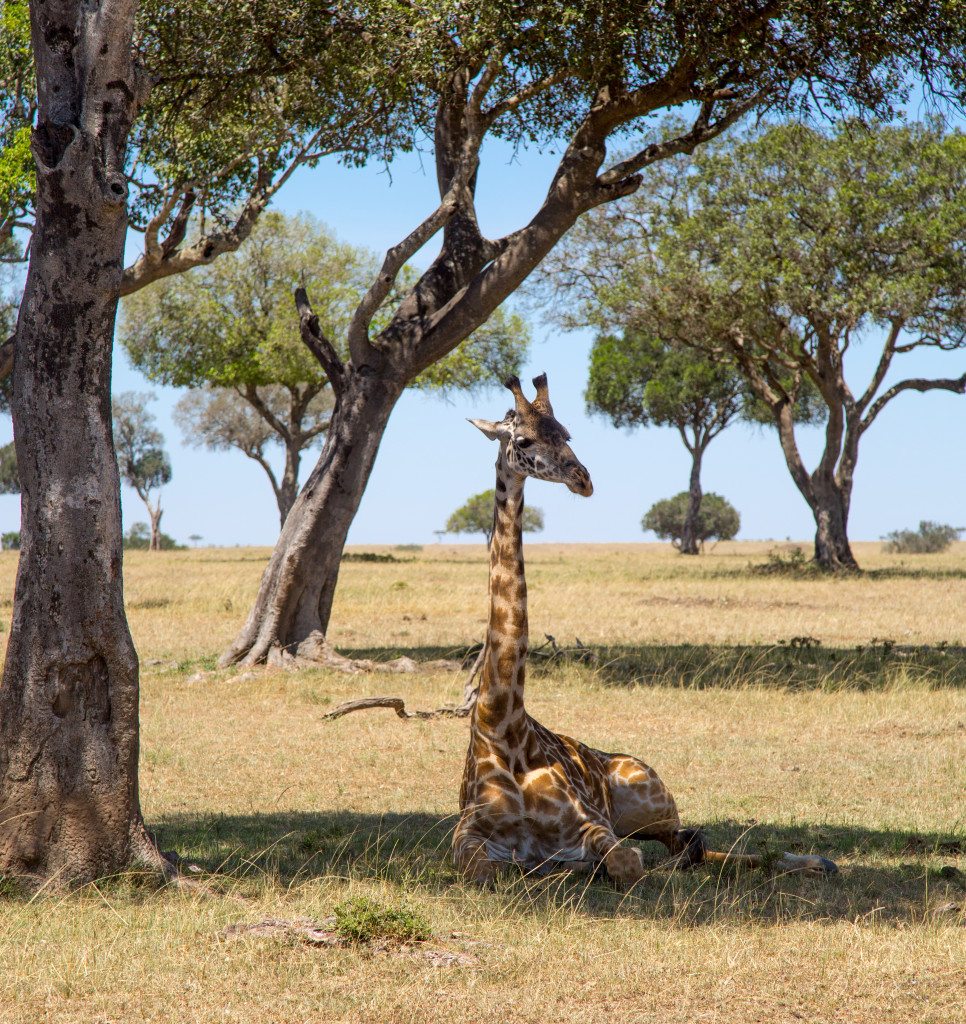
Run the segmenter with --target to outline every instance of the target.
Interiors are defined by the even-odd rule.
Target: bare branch
[[[294,292],[295,302],[299,315],[302,340],[320,363],[330,382],[337,400],[343,391],[345,371],[344,367],[333,345],[321,332],[318,317],[314,314],[305,287],[300,287]]]
[[[460,182],[451,187],[436,210],[399,243],[388,250],[378,275],[357,307],[348,330],[348,340],[351,358],[360,366],[366,359],[369,342],[368,331],[372,318],[387,296],[403,266],[427,241],[441,229],[457,210]]]
[[[255,385],[248,384],[243,389],[235,388],[236,392],[248,402],[271,428],[276,433],[287,442],[291,440],[290,433],[286,426],[271,410],[261,398]]]
[[[912,390],[923,392],[934,390],[945,390],[960,394],[966,394],[966,373],[960,377],[953,379],[925,379],[921,378],[909,379],[899,382],[888,389],[875,401],[862,421],[861,428],[863,432],[868,428],[885,405],[902,392]]]
[[[120,292],[122,296],[128,295],[153,282],[210,263],[222,254],[235,251],[249,236],[258,218],[275,195],[303,163],[342,150],[338,148],[324,151],[313,150],[322,132],[321,127],[301,146],[282,173],[275,177],[260,157],[255,185],[233,224],[221,231],[205,232],[189,246],[181,247],[177,235],[184,236],[191,208],[198,203],[197,194],[186,209],[184,203],[176,215],[168,235],[163,244],[156,243],[159,229],[174,210],[178,200],[191,192],[203,192],[199,182],[190,182],[177,186],[149,225],[145,235],[145,251],[124,272]],[[221,173],[229,173],[240,162],[252,157],[247,153],[224,166]],[[153,238],[149,239],[148,231],[153,232]]]
[[[689,131],[677,137],[648,145],[630,157],[620,162],[598,176],[598,184],[607,187],[618,185],[648,165],[682,153],[691,154],[700,144],[715,138],[761,102],[764,93],[760,92],[747,99],[735,104],[714,122],[709,121],[715,99],[705,100],[698,115]]]
[[[514,110],[522,104],[571,76],[571,71],[565,67],[552,74],[531,83],[516,93],[502,100],[482,113],[482,120],[486,126],[490,126],[502,116]]]
[[[897,320],[892,323],[877,366],[869,385],[858,401],[857,408],[863,412],[875,395],[882,383],[887,373],[893,357],[897,350],[897,340],[903,326],[903,321]]]

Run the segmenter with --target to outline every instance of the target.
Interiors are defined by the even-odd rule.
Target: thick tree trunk
[[[698,522],[703,494],[700,480],[701,466],[703,451],[700,447],[695,447],[692,453],[692,465],[690,477],[688,507],[683,528],[680,550],[681,554],[690,555],[698,555],[700,551],[700,544],[698,536]]]
[[[290,657],[318,657],[329,620],[346,536],[367,484],[389,417],[402,389],[402,384],[382,379],[366,368],[346,370],[345,385],[319,460],[286,519],[246,625],[219,662],[223,667],[236,663],[251,664],[280,661]]]
[[[813,479],[813,496],[812,509],[816,524],[815,549],[814,560],[821,568],[831,571],[857,571],[859,567],[850,548],[847,530],[851,485],[838,482],[834,480],[822,481]]]
[[[64,882],[86,881],[143,861],[160,867],[160,860],[143,827],[138,800],[138,663],[123,609],[119,478],[112,438],[110,393],[112,344],[126,228],[124,176],[104,170],[102,142],[84,129],[42,123],[35,136],[39,162],[36,227],[16,338],[13,403],[15,441],[22,486],[21,548],[11,631],[0,694],[0,875],[39,877]]]

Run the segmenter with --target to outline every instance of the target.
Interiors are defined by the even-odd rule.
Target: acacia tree
[[[777,127],[705,160],[691,183],[696,202],[684,218],[651,210],[648,246],[623,262],[624,286],[613,293],[644,328],[656,326],[682,343],[702,345],[712,358],[733,359],[776,425],[788,469],[815,517],[815,562],[829,570],[857,568],[848,538],[847,524],[860,440],[885,406],[909,390],[966,393],[966,373],[948,378],[896,377],[900,356],[919,350],[960,351],[966,348],[966,136],[944,133],[937,124],[867,127],[847,121],[828,134],[795,123]],[[799,449],[794,411],[797,391],[804,383],[811,386],[826,411],[824,450],[813,471],[807,469]],[[882,347],[872,376],[857,390],[845,378],[849,348],[875,338]]]
[[[144,830],[137,794],[138,666],[123,608],[119,482],[110,419],[111,352],[118,296],[154,280],[207,262],[238,245],[294,167],[334,151],[354,160],[361,151],[388,153],[398,139],[388,118],[395,68],[384,69],[385,94],[358,56],[361,22],[329,8],[271,0],[228,6],[197,0],[171,5],[155,0],[65,0],[51,4],[4,0],[0,53],[0,245],[21,244],[30,261],[15,334],[0,350],[0,375],[12,373],[12,412],[22,491],[21,550],[0,700],[0,874],[81,882],[138,863],[172,873]],[[144,231],[144,255],[124,271],[125,232],[130,219]]]
[[[493,488],[471,497],[459,508],[450,515],[442,532],[459,534],[466,533],[482,533],[485,537],[486,545],[489,546],[493,529],[494,504],[495,494]],[[523,511],[522,530],[529,532],[541,532],[544,528],[544,516],[542,510],[536,507],[527,506]]]
[[[327,372],[337,403],[321,457],[286,521],[247,622],[220,661],[221,665],[323,656],[343,542],[359,504],[392,409],[405,386],[467,337],[525,280],[583,213],[638,190],[644,170],[675,154],[690,153],[755,109],[800,110],[815,102],[887,111],[910,74],[962,84],[966,11],[930,1],[900,11],[886,4],[837,6],[815,3],[651,3],[620,6],[598,0],[576,6],[567,1],[474,3],[451,0],[441,3],[377,3],[380,32],[373,40],[372,59],[406,69],[427,114],[419,123],[432,140],[440,202],[390,251],[354,314],[342,345],[325,336],[305,290],[296,293],[303,338]],[[488,136],[560,147],[563,153],[544,199],[522,227],[501,238],[487,238],[478,222],[474,200],[483,143]],[[683,130],[643,143],[623,159],[607,160],[607,143],[641,129],[659,111],[690,106],[696,113]],[[374,321],[407,261],[441,231],[440,253],[379,328]]]
[[[164,438],[155,425],[155,417],[146,409],[152,395],[124,392],[113,397],[112,404],[113,430],[114,445],[122,478],[137,494],[146,507],[150,522],[150,551],[161,550],[160,522],[163,514],[160,497],[160,488],[171,480],[172,472],[168,455],[163,449]]]
[[[302,342],[296,318],[292,314],[292,290],[301,282],[312,288],[314,308],[327,337],[344,337],[353,312],[378,264],[372,252],[339,241],[312,218],[268,212],[239,250],[189,275],[166,279],[124,300],[120,337],[133,363],[153,381],[196,389],[180,400],[176,415],[189,438],[214,449],[237,448],[264,468],[275,494],[282,526],[297,496],[302,451],[322,440],[331,420],[333,397],[328,378],[317,359]],[[457,350],[419,376],[413,386],[435,391],[469,390],[518,372],[530,338],[523,319],[500,309]],[[265,448],[274,441],[286,451],[282,478],[277,478]],[[407,268],[400,277],[411,285],[415,274]]]
[[[726,361],[714,361],[691,349],[662,343],[658,338],[630,329],[620,337],[605,335],[597,338],[591,351],[589,380],[585,396],[588,410],[606,416],[616,427],[673,426],[692,457],[687,508],[677,547],[682,554],[698,555],[702,546],[698,526],[702,505],[701,470],[703,457],[710,442],[732,423],[741,413],[746,386],[739,372]]]

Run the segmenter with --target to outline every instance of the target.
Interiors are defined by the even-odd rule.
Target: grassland
[[[131,1022],[612,1022],[962,1022],[966,994],[966,543],[941,556],[897,558],[858,544],[866,575],[842,580],[755,572],[769,545],[729,544],[691,561],[655,545],[528,547],[532,636],[591,647],[594,663],[535,659],[527,696],[532,712],[547,724],[605,748],[637,752],[661,771],[689,822],[704,824],[716,845],[819,851],[838,860],[842,873],[831,881],[704,871],[668,873],[653,848],[654,871],[629,894],[600,879],[507,877],[494,892],[478,892],[457,880],[447,854],[467,733],[465,720],[403,721],[381,710],[324,723],[324,710],[347,697],[397,693],[418,708],[457,700],[461,674],[422,671],[409,676],[345,676],[322,671],[211,672],[253,598],[267,551],[244,549],[129,554],[125,568],[129,619],[143,661],[141,803],[162,845],[203,869],[204,892],[161,890],[135,878],[112,879],[79,893],[0,898],[0,1021]],[[418,661],[460,654],[482,635],[487,570],[482,546],[433,546],[420,551],[377,549],[397,560],[345,564],[331,635],[340,650],[379,658],[407,652]],[[467,963],[440,967],[420,958],[306,944],[292,937],[222,937],[229,925],[268,918],[325,920],[336,905],[365,896],[426,922],[438,947],[467,954]],[[11,595],[15,555],[0,555],[0,599]]]

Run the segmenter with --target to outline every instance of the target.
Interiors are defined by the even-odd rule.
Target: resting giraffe
[[[594,490],[588,473],[568,445],[569,433],[553,416],[545,374],[534,379],[536,398],[528,402],[516,377],[506,382],[516,401],[502,421],[471,420],[489,439],[499,441],[489,584],[490,609],[479,695],[471,718],[470,741],[460,794],[461,815],[452,841],[457,866],[469,879],[489,883],[501,863],[513,862],[530,871],[561,863],[602,864],[618,883],[632,884],[643,877],[644,867],[639,849],[619,842],[628,837],[654,839],[664,844],[680,863],[725,862],[760,865],[764,858],[708,851],[698,830],[682,829],[674,799],[654,770],[631,755],[604,753],[553,732],[525,713],[524,685],[528,638],[527,598],[522,551],[523,492],[526,476],[565,484],[572,492],[589,497]],[[838,868],[823,857],[784,854],[778,863],[782,869],[827,875]]]

